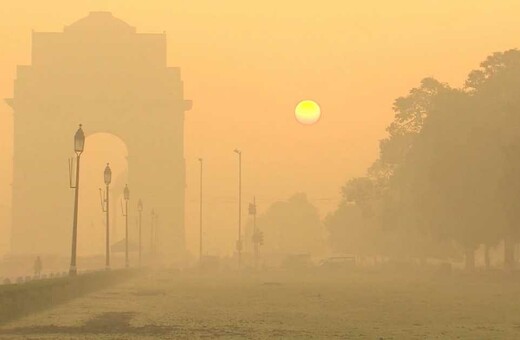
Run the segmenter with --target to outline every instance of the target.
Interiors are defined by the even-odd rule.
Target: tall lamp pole
[[[109,199],[109,186],[111,182],[112,174],[111,169],[108,162],[104,171],[104,182],[106,186],[105,193],[103,196],[101,188],[100,190],[102,210],[106,213],[106,270],[110,270],[110,247],[109,218],[109,206],[110,208]]]
[[[127,268],[129,267],[129,263],[128,242],[128,204],[130,192],[129,193],[128,185],[125,185],[124,192],[125,208],[123,212],[123,216],[125,217],[125,267]]]
[[[142,236],[141,232],[142,228],[142,218],[143,204],[141,199],[139,199],[138,204],[139,219],[138,221],[139,245],[139,266],[141,266],[142,256]]]
[[[203,224],[202,220],[203,212],[202,214],[203,208],[202,202],[203,192],[203,159],[199,157],[200,167],[200,204],[199,211],[200,215],[199,218],[200,222],[200,226],[199,255],[199,261],[202,261],[203,251],[203,241],[202,224]]]
[[[239,196],[238,201],[239,199],[238,206],[238,238],[236,248],[237,248],[238,258],[238,267],[240,270],[241,266],[241,255],[242,249],[241,228],[241,206],[242,184],[242,153],[240,150],[236,149],[233,151],[238,155],[239,163]]]
[[[154,234],[155,230],[154,229],[155,217],[155,213],[154,209],[152,209],[151,214],[151,225],[150,232],[151,230],[150,241],[150,250],[151,254],[155,254],[155,239]]]
[[[249,203],[249,214],[253,216],[253,236],[254,250],[255,264],[255,268],[258,268],[258,243],[259,243],[257,226],[256,225],[256,210],[257,212],[256,203],[256,197],[253,198],[253,203]]]
[[[154,240],[155,248],[154,246],[155,252],[155,254],[160,254],[162,247],[161,249],[160,235],[160,231],[159,214],[157,213],[155,213],[155,218],[154,227],[155,225],[154,232]]]
[[[72,239],[71,260],[69,272],[69,275],[74,276],[77,274],[76,259],[77,237],[78,208],[79,195],[80,163],[80,157],[83,151],[84,151],[85,137],[84,133],[82,129],[82,125],[80,124],[78,129],[74,136],[74,150],[76,154],[76,180],[74,184],[72,182],[72,177],[73,160],[69,160],[69,179],[71,188],[75,189],[75,198],[74,205],[73,222]]]

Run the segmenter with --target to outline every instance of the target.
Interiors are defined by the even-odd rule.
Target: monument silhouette
[[[98,132],[111,133],[125,142],[128,150],[128,184],[132,193],[132,207],[136,213],[137,202],[140,197],[148,208],[162,215],[164,252],[179,253],[184,252],[184,200],[185,178],[184,143],[184,113],[191,108],[191,101],[184,99],[183,86],[179,68],[166,66],[167,42],[165,33],[155,34],[137,33],[135,28],[116,18],[110,12],[91,12],[88,16],[64,28],[63,32],[32,32],[32,65],[18,66],[13,98],[6,100],[14,112],[14,138],[13,213],[11,246],[14,254],[39,253],[69,254],[71,241],[73,193],[69,188],[67,159],[73,156],[73,135],[80,122],[87,136]],[[81,171],[98,171],[102,185],[103,169],[85,169]],[[78,237],[81,238],[81,229],[89,226],[78,225]],[[84,153],[89,153],[88,138]],[[81,187],[81,191],[98,189]]]

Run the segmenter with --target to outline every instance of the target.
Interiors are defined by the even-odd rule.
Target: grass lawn
[[[364,271],[341,276],[326,276],[318,272],[299,274],[282,273],[207,275],[169,272],[153,273],[72,301],[49,310],[5,324],[0,327],[0,339],[107,339],[232,338],[318,338],[417,339],[520,339],[520,278],[502,273],[465,275],[459,274],[443,277],[429,273],[401,274],[387,274]]]

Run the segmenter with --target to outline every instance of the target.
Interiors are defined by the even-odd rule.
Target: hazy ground
[[[294,275],[275,273],[259,275],[243,274],[231,274],[217,277],[210,275],[200,276],[190,273],[164,272],[145,276],[112,288],[101,291],[38,314],[32,315],[0,327],[0,338],[54,339],[58,338],[101,339],[158,338],[271,338],[362,338],[377,339],[430,338],[509,339],[520,338],[520,278],[499,273],[468,276],[456,275],[441,278],[433,274],[391,275],[370,272],[356,273],[349,276],[324,278],[316,272],[304,275]]]

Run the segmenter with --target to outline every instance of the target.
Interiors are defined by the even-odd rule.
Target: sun
[[[311,125],[317,123],[320,118],[321,114],[321,110],[319,106],[315,101],[309,100],[304,100],[299,102],[295,109],[295,116],[298,122],[305,125]]]

